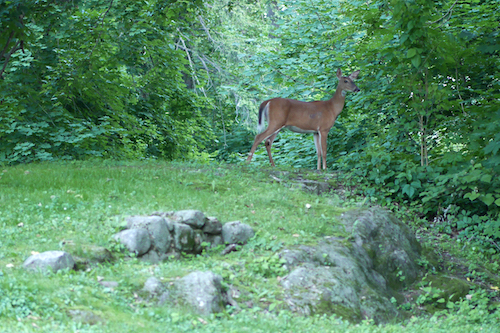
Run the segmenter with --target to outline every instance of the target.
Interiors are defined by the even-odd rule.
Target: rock
[[[72,317],[73,321],[78,322],[84,324],[93,325],[104,322],[104,320],[99,316],[95,314],[91,311],[81,310],[69,310],[69,315]]]
[[[113,254],[109,250],[104,247],[95,245],[81,245],[80,247],[79,254],[93,263],[99,263],[110,262],[114,260]]]
[[[225,243],[232,244],[246,244],[247,240],[254,236],[255,234],[254,230],[248,225],[240,222],[241,221],[235,221],[233,222],[229,222],[224,224],[222,228],[222,237]]]
[[[150,293],[151,294],[161,294],[164,290],[165,289],[163,285],[159,279],[155,277],[151,277],[146,280],[146,281],[144,285],[143,290]]]
[[[156,211],[151,214],[151,216],[159,216],[165,218],[169,231],[173,231],[174,223],[175,222],[171,219],[175,212],[176,211],[172,211],[162,212]]]
[[[232,252],[238,251],[237,250],[237,244],[229,244],[221,253],[221,255],[225,256],[226,255]]]
[[[222,289],[222,277],[209,271],[205,272],[201,272],[194,272],[182,278],[175,283],[175,292],[173,293],[179,302],[189,306],[197,312],[203,315],[207,315],[214,313],[221,312],[225,306],[224,301],[225,297],[224,292]]]
[[[223,240],[221,235],[214,235],[206,234],[205,237],[205,241],[209,243],[210,243],[209,249],[210,248],[211,248],[224,244]]]
[[[99,284],[106,288],[113,289],[119,286],[119,283],[116,281],[99,281]]]
[[[114,239],[125,245],[125,246],[129,252],[132,252],[139,256],[144,254],[150,249],[151,245],[150,237],[148,231],[144,229],[128,229],[120,232],[114,235]]]
[[[169,226],[166,218],[161,216],[132,216],[127,219],[127,225],[128,229],[143,229],[147,230],[149,235],[152,247],[155,250],[160,254],[166,253],[170,248],[172,240],[169,230]]]
[[[217,218],[213,217],[208,217],[202,230],[205,233],[213,235],[220,235],[222,231],[222,225],[220,221]]]
[[[197,229],[192,231],[194,231],[194,242],[193,253],[197,254],[202,253],[203,249],[205,248],[203,244],[204,243],[206,239],[206,235],[205,234],[202,230]]]
[[[73,269],[75,263],[72,257],[69,253],[62,251],[48,251],[30,256],[23,264],[23,267],[29,270],[34,271],[45,271],[50,268],[54,273],[62,269]]]
[[[283,250],[280,255],[286,262],[286,267],[291,272],[280,281],[284,289],[285,302],[294,311],[304,314],[336,314],[348,320],[356,322],[366,319],[371,319],[376,323],[385,323],[390,321],[400,313],[390,301],[391,297],[402,298],[397,291],[404,285],[400,280],[401,275],[413,282],[418,272],[415,261],[419,256],[420,247],[415,238],[408,228],[386,211],[375,208],[368,210],[349,212],[344,215],[342,221],[352,236],[347,239],[331,237],[324,240],[315,246],[300,246],[296,248]]]
[[[205,216],[201,211],[195,210],[182,210],[174,213],[173,217],[176,222],[178,222],[186,224],[196,229],[202,229],[205,224],[205,220],[206,220]]]
[[[113,255],[109,250],[104,247],[91,244],[74,244],[71,242],[69,242],[64,245],[64,250],[71,254],[75,262],[75,270],[82,270],[86,269],[89,265],[94,264],[107,262],[111,262],[115,259]]]
[[[174,242],[174,247],[179,251],[191,253],[194,249],[195,243],[195,234],[192,228],[186,224],[176,223],[174,226],[174,236],[173,234]]]
[[[150,263],[155,264],[159,263],[161,260],[159,254],[154,250],[150,250],[150,251],[146,253],[142,256],[140,258],[141,261],[145,261]]]
[[[372,260],[374,269],[384,277],[392,288],[396,289],[400,287],[407,286],[414,282],[417,276],[419,270],[416,261],[420,256],[421,246],[417,241],[414,235],[409,228],[389,212],[379,208],[373,208],[368,210],[354,211],[347,212],[342,215],[342,221],[345,226],[347,231],[351,233],[355,243],[366,251]],[[399,279],[404,275],[404,279]]]

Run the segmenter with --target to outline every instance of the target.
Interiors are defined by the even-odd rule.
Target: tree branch
[[[89,58],[91,57],[95,49],[99,43],[99,41],[100,41],[104,26],[104,21],[105,17],[109,12],[113,4],[114,0],[111,0],[109,5],[107,9],[104,13],[102,17],[101,19],[100,17],[101,23],[101,30],[97,39],[96,38],[96,43],[92,49],[88,57]]]
[[[15,45],[11,50],[11,51],[4,56],[5,57],[5,61],[1,69],[0,70],[0,79],[3,79],[3,74],[12,55],[14,53],[18,50],[21,49],[23,49],[23,41],[19,40],[20,41],[17,41]]]
[[[444,19],[448,16],[451,16],[454,6],[457,4],[458,0],[455,0],[455,2],[453,4],[445,14],[440,18],[435,21],[428,23],[430,24],[434,24],[439,22]]]

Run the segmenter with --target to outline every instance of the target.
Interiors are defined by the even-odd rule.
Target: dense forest
[[[412,207],[441,231],[479,243],[486,254],[500,252],[500,7],[497,0],[376,0],[372,1],[312,0],[200,0],[138,1],[126,0],[88,1],[50,0],[38,1],[0,0],[0,164],[9,165],[41,161],[104,158],[127,159],[178,159],[240,163],[245,159],[254,138],[258,103],[272,97],[285,97],[308,101],[330,99],[337,84],[336,72],[340,67],[346,74],[360,69],[360,76],[356,82],[362,92],[349,95],[346,106],[329,135],[328,168],[338,172],[345,183],[381,205],[402,204]],[[316,159],[312,136],[281,132],[274,146],[277,165],[313,169]],[[252,164],[267,166],[265,150],[261,149]]]

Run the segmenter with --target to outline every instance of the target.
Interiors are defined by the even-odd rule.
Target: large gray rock
[[[169,226],[166,218],[161,216],[132,216],[127,219],[127,229],[145,229],[148,233],[151,241],[152,249],[156,250],[158,254],[162,254],[168,252],[170,248],[172,242],[172,238],[169,231]]]
[[[151,245],[150,237],[148,231],[144,229],[128,229],[120,232],[114,235],[114,238],[125,246],[129,252],[132,252],[139,256],[144,254],[150,249]]]
[[[245,244],[249,239],[255,235],[254,230],[250,226],[239,221],[234,221],[226,223],[222,226],[222,237],[225,243],[232,244]]]
[[[412,233],[388,212],[375,208],[369,210],[357,211],[344,214],[342,221],[351,235],[348,239],[332,237],[325,239],[315,246],[302,246],[282,251],[280,255],[285,261],[290,273],[281,280],[286,302],[292,310],[303,314],[334,313],[346,319],[353,321],[372,319],[377,323],[387,322],[398,316],[398,310],[390,301],[391,297],[401,298],[397,291],[403,284],[402,280],[414,281],[418,272],[414,261],[419,257],[420,247]]]
[[[75,263],[72,257],[69,253],[62,251],[46,251],[48,252],[39,253],[31,256],[23,263],[23,267],[29,270],[36,271],[45,271],[48,269],[52,269],[53,272],[57,272],[59,270],[69,268],[67,269],[71,269],[74,267]]]
[[[179,303],[190,306],[195,311],[203,315],[207,315],[219,312],[223,310],[225,305],[225,293],[222,287],[222,277],[209,271],[205,272],[201,272],[194,272],[182,278],[175,283],[174,292],[170,294],[174,296]]]
[[[417,276],[419,270],[416,261],[420,256],[421,246],[414,235],[409,228],[393,215],[385,210],[378,208],[373,208],[368,210],[352,211],[343,214],[341,222],[345,225],[346,231],[350,232],[357,246],[364,249],[372,259],[374,269],[384,277],[392,288],[397,288],[408,285],[414,282]],[[399,278],[404,275],[404,279]]]
[[[196,229],[202,229],[205,224],[206,217],[205,216],[201,211],[197,210],[182,210],[174,213],[173,216],[174,220],[177,222],[183,223],[188,225]]]

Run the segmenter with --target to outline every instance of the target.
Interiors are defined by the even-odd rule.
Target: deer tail
[[[259,133],[263,132],[264,128],[264,117],[266,121],[267,119],[268,121],[269,105],[270,102],[265,102],[261,104],[259,108],[258,119],[258,124],[257,129],[258,133]]]

